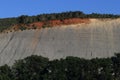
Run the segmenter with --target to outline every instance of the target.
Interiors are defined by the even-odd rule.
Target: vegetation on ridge
[[[76,57],[67,57],[64,59],[62,59],[58,60],[58,59],[50,61],[48,60],[50,59],[46,58],[39,56],[33,55],[28,57],[24,59],[18,60],[14,63],[14,65],[10,67],[11,66],[5,65],[0,67],[0,80],[120,80],[120,54],[116,54],[114,57],[108,58],[100,58],[102,59],[97,58],[89,60],[84,59]]]
[[[80,11],[76,11],[72,12],[71,11],[69,12],[58,13],[46,14],[42,14],[35,16],[31,16],[23,15],[19,17],[13,18],[8,18],[0,19],[0,30],[1,32],[5,30],[14,25],[19,24],[28,24],[36,22],[46,22],[45,24],[49,24],[47,22],[53,20],[60,20],[61,22],[66,19],[79,18],[119,18],[120,16],[120,15],[106,14],[100,14],[96,13],[88,14],[84,14],[84,13]],[[47,26],[46,27],[50,25],[43,25],[44,27]]]

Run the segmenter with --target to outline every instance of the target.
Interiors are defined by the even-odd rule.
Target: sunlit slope
[[[28,56],[33,55],[40,55],[46,57],[48,57],[50,60],[55,59],[63,58],[67,56],[73,56],[90,59],[91,58],[100,57],[98,58],[105,57],[110,57],[114,55],[114,53],[116,53],[120,52],[120,19],[112,19],[114,20],[107,19],[101,20],[95,19],[91,19],[91,23],[87,24],[82,23],[82,24],[71,25],[54,27],[52,28],[39,29],[35,30],[29,30],[21,31],[6,33],[1,33],[0,36],[0,65],[7,64],[11,65],[16,60],[21,59]]]

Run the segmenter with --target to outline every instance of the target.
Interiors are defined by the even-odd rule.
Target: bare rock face
[[[10,65],[14,63],[15,60],[22,59],[28,56],[33,55],[40,55],[44,57],[48,57],[50,60],[64,58],[67,56],[74,56],[89,59],[98,57],[101,58],[106,57],[110,57],[114,55],[114,53],[116,53],[120,52],[120,19],[116,19],[110,20],[111,19],[102,20],[94,19],[90,19],[91,23],[87,24],[82,23],[82,24],[71,25],[54,27],[52,28],[48,28],[36,30],[29,30],[21,31],[6,33],[1,33],[0,36],[0,65],[6,64]]]

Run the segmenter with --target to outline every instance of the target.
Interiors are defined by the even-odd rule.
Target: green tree
[[[16,80],[43,80],[44,74],[47,73],[46,66],[47,68],[48,62],[48,58],[44,58],[40,56],[31,55],[33,56],[31,56],[26,58],[22,60],[17,61],[13,66],[12,70],[13,72],[13,74]]]
[[[48,71],[50,72],[46,75],[48,76],[44,79],[47,80],[45,79],[50,80],[68,80],[66,76],[66,68],[67,70],[66,66],[65,61],[61,59],[62,60],[54,60],[49,62]]]
[[[13,75],[12,75],[10,67],[7,65],[3,65],[5,66],[1,66],[0,69],[0,80],[13,80]]]
[[[114,74],[116,80],[120,80],[120,53],[117,53],[116,55],[116,52],[114,57],[112,57],[113,64]]]

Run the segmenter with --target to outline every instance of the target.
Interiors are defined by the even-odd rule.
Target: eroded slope
[[[16,60],[21,59],[28,56],[33,55],[40,55],[46,57],[47,57],[50,59],[56,59],[63,58],[67,56],[75,56],[84,58],[88,59],[98,57],[109,57],[113,56],[115,52],[120,52],[120,19],[112,19],[114,20],[108,19],[106,20],[90,19],[91,23],[87,24],[84,23],[80,24],[71,25],[61,26],[49,28],[42,29],[30,30],[19,31],[7,33],[1,33],[0,36],[0,65],[7,64],[11,65]]]

